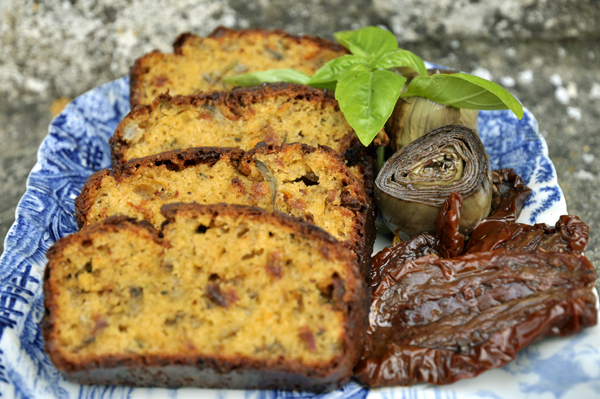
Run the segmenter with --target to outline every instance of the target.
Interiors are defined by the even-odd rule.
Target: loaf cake
[[[181,34],[174,43],[174,54],[165,54],[155,51],[145,55],[135,61],[130,73],[130,101],[132,108],[137,104],[149,104],[160,94],[168,91],[171,95],[187,95],[210,90],[228,90],[233,87],[223,82],[223,78],[237,75],[243,73],[273,69],[290,68],[312,75],[328,61],[349,53],[345,48],[330,41],[311,36],[292,36],[280,30],[247,29],[236,30],[220,27],[205,38],[188,33]]]
[[[351,253],[320,228],[278,212],[272,213],[253,207],[226,205],[171,204],[162,208],[166,222],[162,228],[162,236],[149,224],[124,217],[112,217],[60,240],[49,250],[44,282],[46,314],[41,325],[49,358],[69,381],[88,384],[121,384],[138,386],[278,389],[322,391],[336,388],[348,380],[362,351],[367,313],[367,289]]]
[[[360,182],[351,174],[341,158],[327,147],[315,148],[300,144],[292,144],[279,147],[264,147],[245,152],[238,149],[210,147],[177,150],[131,161],[113,171],[107,170],[99,171],[90,177],[75,201],[77,221],[80,227],[98,222],[108,216],[123,215],[147,220],[158,228],[165,219],[158,209],[164,204],[175,202],[194,202],[206,204],[221,202],[259,207],[268,210],[277,210],[316,224],[341,241],[355,253],[364,272],[368,273],[370,266],[370,257],[375,236],[373,211],[370,200]]]

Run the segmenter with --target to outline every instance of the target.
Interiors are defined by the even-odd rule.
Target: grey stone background
[[[219,25],[240,28],[251,27],[282,28],[294,34],[312,34],[332,38],[333,32],[369,25],[384,25],[396,34],[401,46],[417,53],[427,60],[492,79],[508,88],[536,115],[567,200],[569,213],[580,216],[591,228],[588,256],[596,265],[600,265],[600,165],[599,127],[600,115],[600,3],[596,0],[340,0],[261,0],[250,2],[243,0],[186,0],[170,2],[166,0],[42,0],[1,0],[0,6],[0,237],[4,237],[14,219],[15,207],[25,190],[26,177],[36,160],[37,148],[47,132],[53,102],[62,97],[73,98],[90,89],[127,73],[135,58],[155,48],[168,53],[177,34],[187,30],[204,36]]]

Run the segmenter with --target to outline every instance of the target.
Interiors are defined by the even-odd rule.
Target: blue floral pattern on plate
[[[6,238],[5,251],[0,259],[0,396],[4,398],[94,398],[115,399],[152,397],[157,398],[188,398],[196,397],[264,399],[293,398],[349,399],[376,398],[510,398],[537,397],[560,398],[597,396],[600,391],[600,327],[591,328],[574,337],[550,339],[530,347],[520,353],[516,360],[503,368],[485,373],[477,378],[442,387],[426,385],[369,390],[353,382],[336,391],[320,395],[298,392],[268,391],[240,391],[185,389],[175,390],[125,387],[121,386],[82,386],[66,382],[51,363],[45,353],[39,324],[44,313],[42,287],[46,250],[59,238],[76,231],[74,200],[88,176],[100,169],[110,167],[109,139],[120,121],[129,111],[129,80],[125,77],[97,88],[77,98],[51,122],[48,135],[39,149],[38,160],[29,177],[26,191],[17,208],[16,220]],[[493,168],[513,167],[534,191],[519,220],[528,223],[541,222],[554,223],[559,215],[566,213],[566,205],[543,139],[539,134],[536,119],[526,109],[524,119],[518,120],[508,111],[483,111],[479,117],[479,131]]]

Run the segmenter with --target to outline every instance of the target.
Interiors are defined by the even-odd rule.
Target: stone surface
[[[234,10],[223,0],[184,0],[176,2],[176,6],[169,6],[169,1],[136,0],[130,1],[99,1],[93,0],[36,2],[29,0],[7,0],[0,2],[0,92],[6,94],[9,100],[34,101],[63,96],[71,98],[94,87],[128,73],[129,67],[137,57],[152,50],[171,51],[171,44],[177,35],[185,31],[192,31],[205,35],[220,25],[232,26],[244,22],[237,18]]]
[[[597,21],[600,16],[600,9],[594,0],[571,1],[558,0],[507,0],[503,1],[491,0],[374,0],[374,6],[378,14],[387,20],[392,31],[403,41],[439,40],[450,36],[457,39],[465,39],[474,38],[487,40],[496,38],[525,40],[532,39],[558,40],[598,35]]]
[[[427,60],[489,78],[506,86],[536,115],[542,133],[546,139],[571,214],[579,215],[591,228],[591,240],[587,254],[595,265],[600,265],[600,165],[600,142],[600,31],[596,21],[600,20],[600,8],[595,1],[547,0],[373,0],[313,0],[302,2],[291,0],[263,0],[252,2],[241,0],[210,0],[169,2],[165,0],[74,0],[68,1],[48,0],[39,4],[30,0],[3,0],[0,4],[0,139],[2,144],[0,178],[0,237],[4,237],[13,220],[16,204],[25,190],[26,176],[35,162],[35,154],[51,120],[50,105],[59,97],[74,97],[98,85],[126,74],[134,59],[155,48],[171,52],[171,44],[180,32],[191,31],[204,36],[217,26],[281,28],[295,34],[313,34],[331,38],[334,31],[352,29],[367,25],[383,25],[397,34],[401,46],[414,51]]]

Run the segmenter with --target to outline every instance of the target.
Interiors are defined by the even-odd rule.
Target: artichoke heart
[[[428,157],[417,162],[412,170],[406,172],[406,177],[403,173],[396,181],[394,176],[394,180],[406,187],[410,184],[413,188],[417,188],[442,184],[449,184],[458,181],[462,178],[464,169],[464,163],[457,151],[452,147],[445,147],[432,157]]]
[[[390,139],[390,145],[393,151],[397,151],[408,144],[431,130],[444,126],[452,124],[460,124],[469,127],[477,132],[477,124],[478,110],[457,109],[453,107],[440,104],[423,97],[408,97],[403,99],[399,99],[390,118],[388,120],[385,127]]]
[[[463,198],[459,228],[462,233],[467,234],[483,219],[488,216],[491,207],[492,187],[492,176],[488,158],[482,143],[476,133],[470,128],[460,125],[449,125],[434,130],[412,142],[393,155],[384,165],[375,181],[375,200],[385,223],[391,231],[395,232],[403,239],[425,232],[435,232],[435,220],[442,205],[451,192],[459,193]]]

